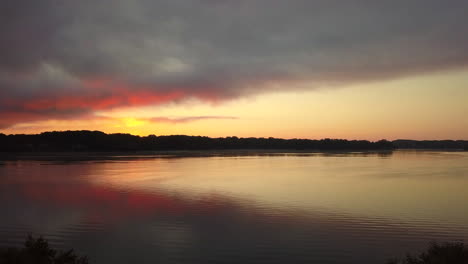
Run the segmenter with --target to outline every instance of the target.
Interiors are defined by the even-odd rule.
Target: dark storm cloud
[[[399,77],[430,71],[462,67],[468,65],[468,15],[468,2],[464,0],[415,0],[411,1],[329,0],[250,0],[169,0],[165,1],[143,0],[90,0],[72,1],[50,0],[1,0],[0,5],[0,116],[15,112],[45,113],[42,118],[48,119],[47,111],[84,113],[116,107],[167,103],[192,98],[210,101],[224,100],[267,91],[271,89],[292,89],[294,81],[308,81],[310,88]]]

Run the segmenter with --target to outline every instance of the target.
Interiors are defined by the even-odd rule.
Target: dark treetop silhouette
[[[357,140],[325,139],[319,140],[297,139],[261,138],[241,138],[235,137],[213,138],[198,136],[173,135],[169,136],[156,136],[152,135],[144,137],[136,136],[128,134],[107,134],[97,131],[67,131],[63,132],[47,132],[35,135],[0,135],[0,151],[23,152],[62,151],[117,151],[162,150],[203,150],[226,149],[282,149],[305,150],[369,150],[392,149],[393,146],[391,142],[384,140],[373,142],[362,140]]]
[[[408,254],[405,259],[398,259],[390,260],[387,264],[468,264],[468,248],[462,243],[457,243],[450,242],[441,244],[436,243],[432,243],[427,250],[423,252],[416,256]]]
[[[58,251],[50,247],[49,242],[41,237],[35,238],[31,236],[28,236],[23,248],[0,248],[0,264],[88,264],[88,258],[77,256],[72,249],[67,251]]]
[[[88,151],[131,151],[188,150],[243,149],[267,149],[314,150],[385,150],[413,148],[419,149],[468,149],[468,141],[454,141],[450,140],[440,141],[427,141],[397,140],[392,142],[385,140],[373,142],[365,140],[323,139],[319,140],[299,139],[261,138],[240,138],[236,137],[214,138],[198,136],[173,135],[169,136],[158,136],[152,135],[143,137],[127,134],[108,134],[98,131],[65,131],[63,132],[48,132],[32,135],[8,135],[0,134],[0,151],[11,152]]]

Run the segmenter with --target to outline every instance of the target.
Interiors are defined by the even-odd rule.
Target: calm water
[[[72,248],[91,257],[92,263],[382,263],[388,258],[424,248],[429,241],[468,241],[468,152],[398,152],[391,154],[291,154],[192,157],[124,156],[64,162],[53,157],[0,162],[0,246],[21,244],[28,233],[42,234],[56,246],[62,248]]]

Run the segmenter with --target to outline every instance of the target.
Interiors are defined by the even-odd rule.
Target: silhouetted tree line
[[[261,138],[240,138],[236,137],[214,138],[198,136],[175,135],[169,136],[158,136],[152,135],[143,137],[127,134],[108,134],[98,131],[66,131],[62,132],[49,132],[33,135],[8,135],[0,134],[0,151],[7,152],[42,152],[69,151],[73,152],[96,151],[153,151],[176,150],[211,150],[234,149],[272,149],[309,150],[389,150],[397,148],[417,148],[462,149],[468,146],[467,141],[419,141],[399,140],[391,142],[386,140],[382,140],[374,142],[363,140],[323,139],[319,140],[299,139]]]
[[[240,138],[236,137],[214,138],[198,136],[173,135],[171,136],[158,136],[152,135],[143,137],[127,134],[107,134],[97,131],[67,131],[63,132],[47,132],[35,135],[6,135],[0,134],[0,151],[21,152],[71,151],[145,151],[168,150],[203,150],[226,149],[283,149],[306,150],[369,150],[392,149],[393,146],[391,142],[384,140],[373,142],[362,140],[356,140],[326,139],[318,140],[296,139],[262,138]]]
[[[461,149],[468,150],[468,141],[460,140],[426,140],[422,141],[410,140],[396,140],[392,142],[395,148],[402,149]]]

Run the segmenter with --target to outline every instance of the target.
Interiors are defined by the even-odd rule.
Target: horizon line
[[[0,131],[0,135],[10,136],[14,136],[23,135],[32,136],[39,135],[47,133],[54,133],[77,132],[99,132],[104,134],[109,135],[121,134],[134,136],[138,137],[161,136],[176,136],[199,137],[205,137],[214,139],[219,138],[223,138],[236,137],[242,139],[251,138],[262,139],[269,139],[296,140],[327,140],[325,139],[334,140],[361,141],[377,142],[385,140],[390,142],[397,141],[451,141],[468,141],[468,139],[411,139],[407,138],[387,139],[384,138],[376,140],[362,139],[335,138],[327,138],[329,137],[321,138],[300,138],[296,137],[292,138],[285,138],[266,136],[258,137],[248,136],[250,137],[230,136],[223,136],[215,137],[199,135],[177,134],[173,134],[155,135],[157,134],[140,135],[136,134],[119,132],[115,133],[108,133],[103,131],[97,130],[90,130],[85,129],[81,130],[58,130],[44,131],[36,133],[24,134],[5,134]]]

